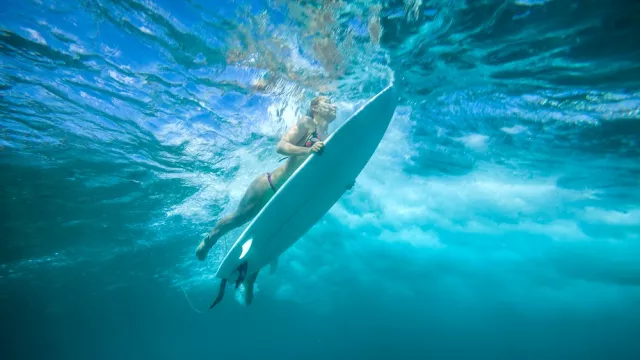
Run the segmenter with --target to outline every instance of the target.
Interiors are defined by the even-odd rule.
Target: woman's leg
[[[236,211],[225,216],[217,222],[209,234],[199,245],[196,251],[196,256],[199,260],[204,261],[209,251],[221,237],[230,231],[245,224],[255,216],[266,203],[266,191],[272,191],[266,179],[266,175],[262,174],[254,180],[246,191]]]

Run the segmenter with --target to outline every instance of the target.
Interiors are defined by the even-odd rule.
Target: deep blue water
[[[493,0],[481,1],[378,1],[84,0],[80,1],[4,0],[0,8],[0,235],[1,359],[329,359],[640,359],[640,133],[640,3],[636,1]],[[252,178],[277,166],[276,142],[318,94],[330,95],[339,106],[338,123],[392,81],[399,91],[400,103],[385,139],[353,187],[316,226],[283,255],[276,275],[260,274],[254,303],[248,308],[230,288],[222,305],[207,311],[220,283],[212,277],[218,263],[241,229],[226,236],[203,264],[194,258],[195,247],[219,217],[234,209]],[[262,78],[267,87],[252,86]]]

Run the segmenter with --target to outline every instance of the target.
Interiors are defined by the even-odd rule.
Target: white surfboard
[[[325,149],[321,155],[313,154],[306,159],[249,224],[226,255],[219,267],[215,276],[224,280],[235,281],[240,277],[254,273],[275,260],[320,220],[349,188],[354,182],[373,154],[387,129],[396,107],[397,101],[392,84],[371,99],[329,136],[325,141]]]

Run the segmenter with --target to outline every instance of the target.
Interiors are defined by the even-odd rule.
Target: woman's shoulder
[[[303,126],[308,127],[313,123],[313,119],[310,117],[306,115],[302,115],[298,122],[298,123]]]

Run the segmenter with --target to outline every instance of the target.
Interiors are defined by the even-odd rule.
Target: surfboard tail
[[[248,261],[244,261],[237,269],[238,273],[238,277],[235,283],[236,290],[242,283],[245,280],[248,267]],[[221,302],[224,296],[226,285],[229,279],[222,279],[220,283],[218,294],[216,298],[212,304],[209,309],[211,309],[219,303]]]

